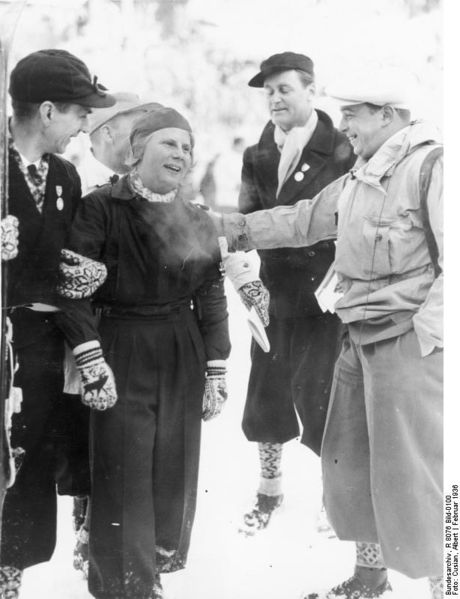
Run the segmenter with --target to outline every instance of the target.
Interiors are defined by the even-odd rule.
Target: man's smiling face
[[[345,106],[341,109],[342,117],[339,129],[346,135],[352,146],[355,154],[366,160],[372,157],[386,139],[387,138],[385,126],[385,122],[382,108],[373,107],[363,103],[354,105]]]

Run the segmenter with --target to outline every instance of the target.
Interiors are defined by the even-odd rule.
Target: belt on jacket
[[[191,298],[187,298],[164,304],[140,305],[95,305],[96,313],[104,317],[128,319],[133,318],[164,318],[192,308],[192,303]]]

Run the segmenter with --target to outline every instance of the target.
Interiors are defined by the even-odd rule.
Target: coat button
[[[316,252],[312,250],[313,251],[309,251],[308,254],[309,257],[312,257],[316,255]]]

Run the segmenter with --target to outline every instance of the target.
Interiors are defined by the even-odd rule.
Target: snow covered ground
[[[256,445],[246,441],[241,431],[240,424],[249,369],[249,332],[245,323],[246,313],[233,289],[228,286],[233,351],[229,363],[229,398],[224,413],[217,420],[204,424],[198,505],[187,570],[163,576],[166,599],[300,599],[302,592],[328,588],[351,575],[354,562],[354,545],[317,533],[316,526],[321,504],[321,487],[319,459],[296,440],[286,445],[283,463],[285,501],[274,517],[268,529],[252,539],[237,533],[243,512],[250,506],[256,490],[258,474],[258,461]],[[28,569],[25,573],[20,599],[90,599],[85,580],[72,566],[74,538],[71,519],[72,499],[64,497],[59,500],[59,519],[57,548],[51,562]],[[390,572],[395,599],[429,599],[428,584],[423,580],[414,581],[394,572]]]

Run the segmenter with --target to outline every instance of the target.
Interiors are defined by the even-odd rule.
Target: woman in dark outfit
[[[195,510],[201,422],[218,414],[225,400],[225,362],[230,350],[226,304],[220,267],[220,254],[213,225],[205,212],[180,198],[179,188],[192,163],[193,138],[189,123],[173,109],[163,108],[142,117],[135,125],[130,138],[133,151],[133,170],[116,183],[98,188],[83,200],[72,229],[70,249],[85,256],[106,263],[108,278],[93,297],[101,312],[100,334],[106,358],[114,372],[119,400],[111,409],[91,414],[92,476],[92,507],[89,536],[89,590],[97,599],[149,599],[163,597],[158,572],[184,568]]]

